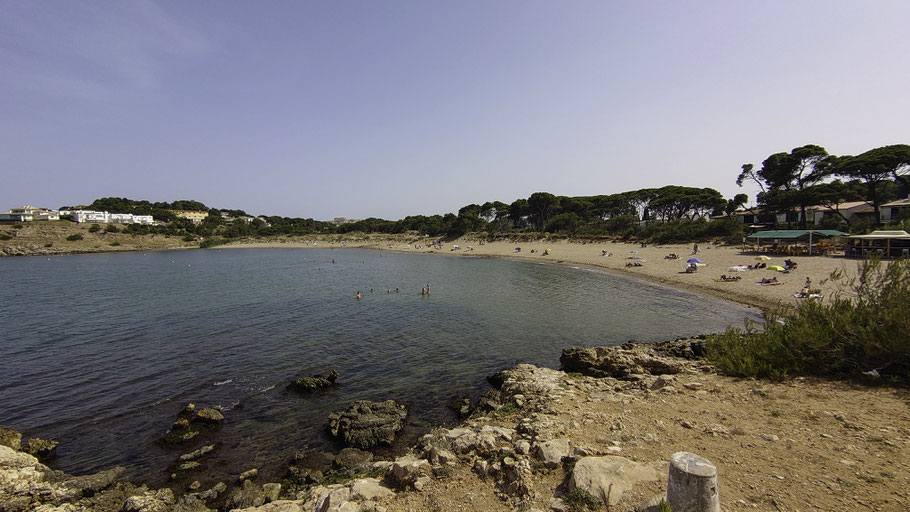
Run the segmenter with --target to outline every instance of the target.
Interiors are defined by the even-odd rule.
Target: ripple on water
[[[120,465],[131,467],[131,476],[160,483],[175,454],[154,444],[186,402],[225,406],[226,422],[219,435],[229,449],[218,452],[224,472],[237,470],[253,460],[308,447],[332,448],[323,433],[326,415],[357,399],[398,399],[411,405],[411,430],[454,420],[447,406],[452,397],[480,393],[486,375],[521,361],[556,367],[562,347],[621,343],[629,339],[656,340],[722,330],[754,314],[735,304],[605,273],[596,269],[477,258],[448,258],[356,250],[252,250],[73,256],[55,259],[52,265],[36,257],[0,259],[4,283],[0,317],[5,335],[0,341],[4,361],[0,381],[3,422],[35,436],[61,439],[59,468],[80,473]],[[308,397],[285,390],[291,378],[326,373],[334,368],[342,372],[336,389]],[[31,297],[50,306],[43,311],[15,297]],[[433,296],[421,297],[420,286],[431,282]],[[357,289],[363,291],[363,300],[352,300]]]

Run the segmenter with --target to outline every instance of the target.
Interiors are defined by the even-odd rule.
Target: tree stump
[[[717,470],[713,464],[703,457],[687,452],[677,452],[671,456],[667,489],[667,502],[674,512],[721,512],[718,489]]]

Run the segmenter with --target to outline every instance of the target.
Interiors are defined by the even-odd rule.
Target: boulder
[[[292,390],[300,392],[312,392],[327,389],[333,387],[339,375],[338,370],[332,370],[327,376],[315,375],[311,377],[305,377],[293,380],[288,386]]]
[[[392,400],[377,402],[361,400],[355,402],[345,411],[341,413],[333,413],[329,415],[328,429],[331,435],[341,440],[345,445],[365,449],[369,449],[381,444],[389,445],[394,441],[397,434],[403,427],[407,414],[407,407]]]
[[[13,429],[2,426],[0,426],[0,445],[9,447],[15,450],[19,450],[22,436],[19,432]]]
[[[557,468],[561,463],[563,459],[569,457],[572,453],[572,442],[568,439],[556,439],[535,444],[535,452],[538,458],[547,468],[552,469]]]
[[[22,451],[30,454],[36,457],[40,460],[44,460],[52,458],[56,456],[56,448],[59,444],[59,442],[51,440],[45,440],[37,438],[33,438],[28,440],[22,448]]]
[[[421,459],[411,455],[406,455],[395,460],[389,473],[391,480],[401,489],[414,489],[418,480],[431,474],[431,467],[429,462],[425,459]]]
[[[352,497],[367,501],[389,497],[395,494],[393,491],[381,485],[379,480],[374,478],[354,480],[350,485]]]
[[[638,463],[619,456],[605,456],[603,457],[584,457],[575,464],[569,482],[569,490],[579,489],[611,505],[616,505],[621,499],[623,494],[640,482],[659,480],[660,473],[649,465]]]
[[[198,459],[215,449],[215,445],[206,445],[192,452],[187,453],[179,456],[178,460],[181,462],[184,462]]]

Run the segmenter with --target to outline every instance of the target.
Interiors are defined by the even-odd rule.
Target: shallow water
[[[523,361],[557,368],[562,347],[618,344],[631,339],[651,341],[719,331],[756,314],[736,304],[585,268],[488,259],[406,254],[348,249],[248,249],[8,258],[0,260],[0,423],[30,435],[61,440],[55,467],[78,474],[124,464],[132,477],[160,484],[179,452],[155,444],[186,402],[224,405],[226,420],[219,434],[221,445],[207,467],[213,477],[255,467],[276,471],[296,450],[332,448],[323,431],[327,414],[356,399],[397,399],[411,405],[410,439],[431,425],[456,421],[447,406],[454,397],[482,393],[485,375]],[[290,379],[339,369],[339,387],[329,393],[307,397],[285,390]],[[432,295],[420,296],[423,284],[430,283]],[[359,289],[364,299],[353,299]]]

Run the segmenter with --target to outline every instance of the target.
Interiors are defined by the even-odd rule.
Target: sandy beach
[[[246,247],[319,248],[365,248],[401,252],[437,254],[459,257],[491,257],[582,266],[616,272],[765,309],[781,303],[795,305],[800,300],[793,296],[802,290],[808,276],[814,289],[819,289],[827,299],[839,286],[828,279],[833,271],[840,270],[847,275],[855,274],[859,261],[836,256],[794,256],[789,258],[798,264],[797,269],[786,273],[765,269],[731,272],[730,266],[759,264],[754,253],[743,253],[740,247],[700,244],[698,254],[693,256],[693,245],[648,245],[614,242],[583,242],[571,240],[549,240],[489,242],[466,238],[444,243],[441,250],[428,245],[426,240],[403,237],[368,236],[361,238],[320,238],[262,241],[248,240],[219,247],[228,248]],[[705,264],[693,273],[685,273],[686,261],[693,257],[699,258]],[[765,262],[768,266],[784,264],[785,256],[774,256]],[[759,285],[760,280],[776,278],[781,285]],[[741,277],[741,280],[727,282],[719,280],[721,275]],[[679,259],[665,259],[670,254],[677,254]],[[626,266],[639,261],[642,266]]]

